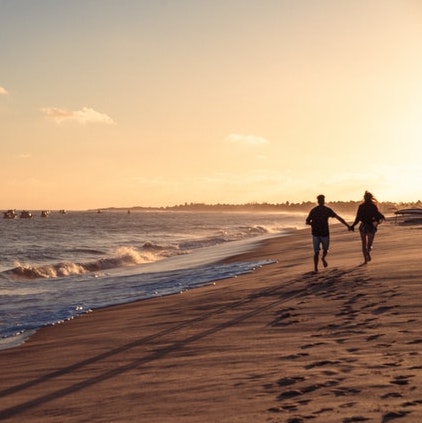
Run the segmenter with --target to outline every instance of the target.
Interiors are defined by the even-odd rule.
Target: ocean
[[[176,294],[223,279],[253,271],[256,267],[268,264],[268,260],[222,264],[221,259],[246,251],[254,247],[259,241],[272,236],[286,236],[304,227],[305,214],[301,213],[197,212],[171,211],[106,211],[101,213],[90,211],[52,212],[47,218],[35,213],[32,218],[0,219],[1,248],[0,253],[0,349],[8,348],[19,344],[39,328],[59,323],[98,308],[160,296]]]

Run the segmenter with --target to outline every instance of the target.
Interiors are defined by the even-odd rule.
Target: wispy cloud
[[[81,110],[73,111],[67,109],[52,107],[41,108],[41,111],[46,118],[50,119],[59,124],[67,121],[74,122],[82,124],[93,123],[99,123],[111,125],[115,124],[112,118],[105,114],[97,111],[91,108],[83,107]]]
[[[7,90],[3,87],[1,85],[0,88],[0,95],[4,95],[8,94]]]
[[[263,137],[254,135],[248,135],[232,133],[228,135],[225,139],[226,142],[250,145],[256,145],[269,144],[269,141]]]

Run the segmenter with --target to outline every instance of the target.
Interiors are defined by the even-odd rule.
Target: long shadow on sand
[[[181,350],[190,344],[242,322],[275,306],[309,294],[307,287],[294,289],[295,284],[309,278],[309,276],[304,276],[280,285],[274,286],[258,291],[243,299],[204,314],[198,317],[148,336],[126,344],[88,359],[60,369],[22,384],[0,391],[0,397],[4,398],[22,391],[44,383],[50,383],[54,379],[64,375],[69,374],[90,365],[125,352],[132,349],[149,343],[159,338],[176,332],[229,310],[234,310],[264,297],[276,297],[273,301],[254,308],[222,323],[181,340],[177,340],[169,346],[164,347],[131,362],[73,384],[69,386],[4,409],[0,411],[0,419],[6,419],[43,404],[94,385],[117,376],[134,369],[139,369],[151,362],[162,358],[174,352]],[[316,287],[312,287],[313,292]]]

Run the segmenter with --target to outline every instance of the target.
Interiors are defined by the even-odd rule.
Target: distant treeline
[[[258,203],[234,204],[227,204],[221,203],[217,204],[195,203],[186,203],[178,205],[162,207],[133,207],[129,210],[157,210],[180,211],[215,211],[219,212],[228,211],[242,211],[249,212],[253,211],[262,212],[307,212],[316,205],[315,202],[306,202],[296,203],[287,201],[283,203],[274,204],[270,203]],[[392,202],[381,202],[378,204],[380,209],[383,213],[391,213],[398,209],[409,208],[422,208],[422,202],[420,201],[407,203],[402,202],[398,203]],[[327,206],[332,208],[339,213],[352,213],[356,212],[357,208],[361,201],[335,201],[333,202],[327,202]]]

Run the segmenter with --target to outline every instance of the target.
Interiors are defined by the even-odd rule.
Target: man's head
[[[325,196],[321,194],[317,196],[318,203],[319,205],[323,205],[325,202]]]

